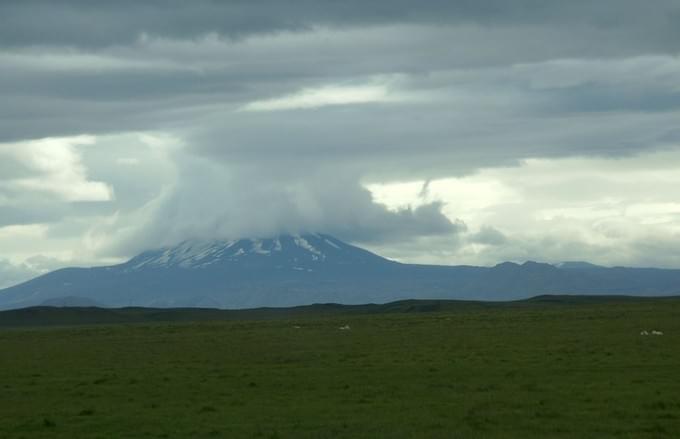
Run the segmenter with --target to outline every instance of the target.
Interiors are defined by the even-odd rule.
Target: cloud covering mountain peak
[[[679,3],[674,0],[657,0],[653,7],[635,0],[561,1],[389,1],[213,2],[114,2],[9,0],[0,2],[0,244],[7,262],[0,273],[13,278],[38,254],[66,265],[87,263],[103,265],[121,261],[149,247],[170,246],[186,240],[222,240],[323,231],[402,261],[492,265],[504,260],[586,260],[609,265],[680,266],[680,217],[676,189],[680,181],[680,72]]]

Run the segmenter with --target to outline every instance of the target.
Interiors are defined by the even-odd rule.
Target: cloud
[[[130,256],[139,250],[191,237],[236,237],[299,231],[324,231],[371,247],[403,261],[491,264],[503,259],[591,259],[597,262],[638,264],[663,260],[653,252],[666,252],[667,261],[675,260],[662,240],[673,242],[679,220],[671,193],[680,138],[680,61],[680,6],[674,0],[661,0],[652,8],[635,0],[474,2],[461,0],[420,3],[405,1],[199,2],[108,2],[0,1],[0,97],[0,233],[0,242],[14,262],[39,254],[65,261],[100,263]]]
[[[43,0],[6,0],[0,8],[0,41],[9,46],[44,44],[89,47],[130,44],[146,35],[192,40],[213,32],[225,38],[238,39],[260,34],[271,34],[286,31],[301,32],[316,26],[346,27],[367,27],[392,23],[414,23],[437,26],[474,24],[486,27],[523,27],[540,26],[594,29],[609,29],[623,39],[628,33],[636,45],[646,44],[673,48],[680,7],[672,0],[658,0],[653,9],[635,0],[604,0],[596,1],[578,0],[566,3],[558,1],[519,0],[511,3],[495,0],[481,3],[462,0],[416,3],[407,0],[375,1],[370,4],[354,0],[340,2],[311,0],[284,3],[272,0],[256,2],[218,2],[199,0],[190,4],[176,0],[162,4],[128,1],[92,4],[81,0],[64,1],[57,4]]]
[[[471,235],[469,239],[474,243],[486,245],[499,246],[507,243],[508,239],[503,233],[493,227],[487,225],[483,225],[479,231]]]
[[[88,181],[77,146],[92,144],[93,138],[85,136],[68,138],[52,138],[7,144],[0,144],[0,159],[3,163],[3,167],[19,169],[19,174],[10,172],[0,175],[0,193],[4,193],[6,197],[12,198],[11,194],[23,191],[31,192],[48,193],[69,201],[110,201],[113,197],[113,190],[102,182]]]
[[[375,102],[385,102],[389,101],[387,89],[383,86],[328,86],[314,89],[304,89],[297,93],[283,97],[251,102],[242,107],[244,111],[276,111],[298,109],[309,109],[332,105],[361,104]]]
[[[680,182],[680,151],[674,150],[616,159],[592,158],[530,159],[518,167],[488,168],[467,176],[431,181],[429,185],[429,199],[435,198],[447,203],[442,212],[450,216],[452,212],[473,226],[459,235],[456,244],[432,242],[426,253],[420,256],[409,246],[376,246],[392,258],[432,263],[493,265],[502,260],[518,261],[533,260],[556,262],[571,260],[587,260],[604,265],[679,267],[680,259],[669,249],[680,241],[680,211],[675,188]],[[423,202],[418,193],[423,182],[416,181],[411,183],[370,186],[376,197],[393,209]]]
[[[32,256],[41,255],[59,260],[62,265],[75,263],[87,265],[119,261],[99,254],[99,242],[91,240],[92,232],[109,218],[117,216],[133,219],[134,214],[161,194],[166,186],[172,184],[175,170],[166,153],[176,147],[176,139],[154,133],[132,133],[126,135],[67,138],[53,138],[0,145],[0,167],[7,166],[0,173],[0,244],[5,256],[15,261],[26,261]],[[120,165],[115,160],[121,156],[134,158],[138,166]],[[138,215],[135,220],[144,221]]]
[[[9,287],[25,281],[37,276],[42,272],[35,270],[31,267],[25,264],[21,264],[15,265],[5,259],[0,258],[0,289]]]
[[[117,159],[116,160],[116,164],[122,165],[125,166],[138,166],[140,163],[139,159],[132,157],[121,157]]]
[[[360,184],[356,175],[347,174],[347,169],[334,169],[326,165],[304,170],[280,168],[272,164],[236,165],[194,156],[189,149],[176,152],[174,159],[178,166],[179,175],[173,186],[138,211],[133,222],[124,217],[114,218],[93,232],[104,251],[112,255],[128,255],[147,248],[170,244],[186,239],[265,237],[285,233],[326,232],[354,242],[382,242],[411,240],[421,236],[440,236],[461,233],[465,228],[464,224],[443,214],[443,203],[436,202],[391,210],[372,199],[371,193]]]

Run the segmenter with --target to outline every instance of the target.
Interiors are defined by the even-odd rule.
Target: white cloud
[[[101,249],[110,245],[111,240],[125,234],[128,229],[140,227],[148,222],[149,214],[145,206],[160,196],[166,186],[172,185],[175,178],[175,165],[169,157],[170,152],[181,147],[176,139],[165,134],[152,132],[138,133],[133,132],[106,136],[83,136],[47,139],[0,144],[0,256],[9,260],[13,266],[24,265],[35,268],[36,254],[51,259],[50,268],[77,265],[99,265],[120,262],[123,258],[111,256]],[[112,218],[121,218],[112,226]]]
[[[138,158],[132,157],[123,157],[116,159],[116,163],[120,165],[129,166],[137,166],[140,164],[140,160]]]
[[[20,72],[33,71],[60,73],[74,72],[79,73],[100,73],[105,72],[110,73],[130,71],[197,71],[190,65],[161,60],[136,59],[120,57],[113,54],[95,54],[66,49],[48,52],[40,48],[35,48],[22,52],[16,52],[10,51],[0,52],[0,63],[5,68],[15,70]]]
[[[274,111],[317,108],[325,106],[336,105],[361,104],[384,102],[388,102],[397,98],[391,97],[387,87],[382,85],[346,86],[331,85],[322,87],[305,89],[293,94],[277,98],[256,101],[249,103],[242,108],[243,111]]]
[[[0,189],[18,191],[50,193],[66,201],[110,201],[113,197],[113,189],[103,182],[91,181],[87,179],[87,171],[82,162],[78,147],[95,143],[95,138],[91,136],[78,136],[62,138],[50,138],[12,143],[6,143],[0,144],[0,160],[4,161],[7,167],[15,166],[24,168],[25,172],[19,176],[7,178],[0,177]]]
[[[12,286],[30,279],[42,273],[25,264],[14,264],[7,260],[0,257],[0,289]]]
[[[47,226],[43,224],[32,224],[30,225],[13,225],[2,227],[0,227],[0,242],[5,239],[19,237],[26,239],[38,239],[43,238],[47,229]]]
[[[403,260],[416,259],[420,262],[454,264],[494,264],[500,261],[536,259],[551,262],[570,260],[587,260],[606,265],[639,265],[674,267],[680,266],[680,256],[675,252],[669,252],[670,246],[680,244],[680,205],[677,201],[677,189],[680,185],[680,151],[673,150],[621,159],[585,158],[551,159],[529,159],[517,167],[483,169],[469,176],[431,181],[428,186],[428,199],[418,196],[423,182],[400,183],[368,186],[376,198],[394,209],[425,202],[430,198],[446,202],[445,213],[463,220],[471,227],[466,241],[417,256],[410,247],[375,247],[389,256]],[[506,238],[479,242],[479,233],[488,234],[489,226]]]

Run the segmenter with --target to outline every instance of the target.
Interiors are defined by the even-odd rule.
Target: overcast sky
[[[502,261],[546,261],[585,260],[605,265],[680,267],[680,22],[680,0],[603,0],[259,1],[4,1],[0,2],[0,288],[61,266],[116,263],[144,250],[188,239],[263,237],[286,232],[323,231],[404,262],[492,265]]]

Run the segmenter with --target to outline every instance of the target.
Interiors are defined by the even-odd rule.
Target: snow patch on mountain
[[[185,241],[176,246],[155,251],[146,252],[130,261],[133,270],[137,270],[147,267],[161,267],[176,266],[187,268],[208,265],[218,259],[230,248],[235,244],[235,241],[206,242],[192,241]]]
[[[319,259],[324,260],[327,256],[324,254],[307,241],[306,239],[299,235],[294,237],[294,241],[297,246],[311,253],[314,260],[318,260]]]
[[[255,240],[251,240],[252,248],[251,252],[254,253],[258,254],[267,255],[271,254],[271,251],[263,248],[263,243],[262,241],[258,239],[253,239]]]
[[[282,235],[271,238],[256,238],[233,240],[195,241],[185,241],[175,246],[145,252],[124,264],[127,271],[138,271],[149,268],[176,268],[189,269],[204,268],[229,263],[242,263],[250,266],[268,264],[276,267],[292,269],[303,267],[305,271],[311,271],[318,264],[331,261],[341,264],[348,264],[362,263],[367,260],[384,259],[358,248],[344,244],[329,235],[314,234],[297,235]]]

